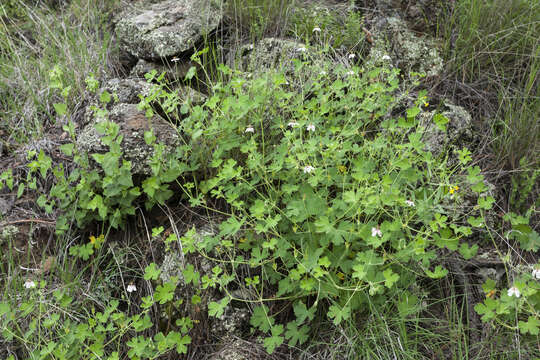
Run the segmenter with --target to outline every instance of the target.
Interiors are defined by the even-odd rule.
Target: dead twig
[[[39,219],[20,219],[22,220],[17,220],[0,223],[0,227],[5,226],[18,224],[23,223],[40,223],[44,224],[53,225],[57,222],[53,221],[50,221]]]

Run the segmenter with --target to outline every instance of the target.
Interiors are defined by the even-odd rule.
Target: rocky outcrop
[[[131,54],[141,59],[152,60],[173,57],[191,49],[202,40],[204,35],[215,29],[221,20],[222,11],[219,0],[168,0],[157,2],[144,1],[127,10],[119,15],[116,20],[116,33],[123,47]]]
[[[168,122],[155,113],[151,118],[147,118],[144,111],[139,110],[136,104],[120,103],[113,106],[108,115],[108,120],[117,123],[120,128],[120,134],[123,138],[121,145],[122,146],[123,154],[125,160],[131,161],[133,174],[151,174],[150,165],[150,161],[154,152],[154,148],[146,143],[144,139],[144,133],[151,129],[158,140],[155,141],[166,146],[166,152],[172,153],[179,143],[180,138],[175,128]],[[101,139],[103,135],[97,132],[94,121],[83,129],[77,140],[78,147],[82,150],[90,154],[107,152],[109,149],[101,143]]]

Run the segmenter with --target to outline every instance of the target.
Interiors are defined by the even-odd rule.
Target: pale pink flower
[[[29,279],[27,279],[24,284],[24,287],[27,289],[35,288],[36,286],[35,282]]]
[[[382,237],[382,233],[380,229],[377,227],[372,227],[371,232],[372,236],[375,237],[377,236]]]
[[[411,200],[406,200],[405,202],[408,206],[413,207],[415,206],[415,203]]]
[[[309,124],[307,127],[307,131],[313,131],[314,133],[315,129],[315,125],[313,124]]]

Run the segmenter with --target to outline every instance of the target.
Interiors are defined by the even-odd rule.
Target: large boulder
[[[139,58],[150,60],[173,57],[193,48],[196,43],[202,40],[204,35],[216,29],[221,20],[222,15],[221,0],[167,0],[158,2],[144,1],[121,13],[116,20],[116,33],[126,51]]]

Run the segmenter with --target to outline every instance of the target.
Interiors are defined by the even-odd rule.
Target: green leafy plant
[[[463,241],[474,229],[484,227],[482,212],[491,208],[493,199],[488,196],[477,196],[487,191],[479,168],[466,167],[470,159],[465,148],[460,153],[460,163],[450,166],[444,157],[436,157],[424,148],[423,129],[416,118],[425,99],[425,94],[418,95],[418,103],[397,120],[387,116],[394,102],[393,92],[398,88],[398,72],[384,68],[366,70],[338,68],[330,75],[323,74],[304,85],[305,99],[292,92],[283,73],[271,72],[253,79],[239,77],[213,86],[214,93],[203,107],[193,107],[191,114],[182,124],[182,130],[191,140],[190,167],[198,168],[203,177],[194,181],[185,176],[180,184],[188,201],[194,206],[211,207],[210,203],[220,200],[226,204],[227,219],[221,223],[219,235],[195,242],[192,233],[181,239],[186,251],[199,251],[206,257],[219,257],[216,261],[229,263],[233,270],[238,262],[249,266],[257,277],[244,278],[242,285],[253,290],[260,305],[254,308],[251,325],[268,336],[263,344],[270,353],[286,340],[292,345],[306,341],[310,327],[305,321],[318,308],[336,325],[355,320],[369,304],[383,304],[401,293],[423,277],[438,279],[449,273],[437,260],[438,249],[459,250],[466,257],[472,257],[478,248]],[[267,304],[279,300],[292,301],[296,320],[279,325]],[[228,270],[202,278],[202,286],[216,286],[227,294],[229,300],[238,300],[227,287]],[[453,210],[461,201],[465,189],[479,198],[477,208],[460,213]],[[223,303],[211,303],[210,315],[221,316]],[[443,131],[448,118],[437,116],[437,125]],[[296,63],[305,70],[311,65]],[[309,72],[319,74],[318,67]],[[242,250],[241,258],[234,248]]]
[[[166,303],[160,299],[147,299],[147,307],[143,308],[142,312],[134,315],[128,315],[129,311],[120,310],[118,300],[112,300],[105,304],[102,311],[97,311],[93,308],[81,318],[70,315],[74,299],[68,292],[61,290],[53,291],[51,300],[47,284],[43,281],[37,287],[26,289],[18,303],[8,300],[0,301],[0,329],[3,338],[7,341],[24,345],[31,357],[39,360],[58,359],[92,359],[101,358],[111,360],[121,358],[124,351],[129,359],[157,359],[166,354],[185,354],[192,338],[188,335],[193,326],[189,318],[183,318],[177,329],[157,332],[152,336],[143,335],[154,326],[148,314],[148,309],[155,303]]]

